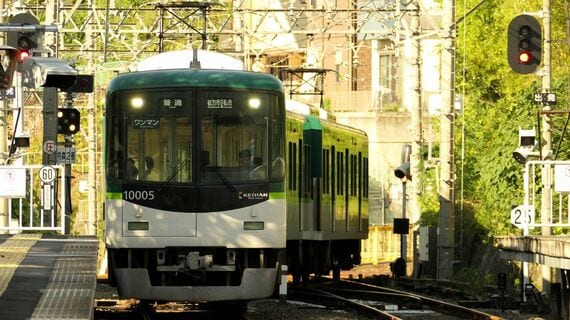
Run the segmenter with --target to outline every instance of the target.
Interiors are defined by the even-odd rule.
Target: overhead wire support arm
[[[292,100],[293,95],[320,95],[320,107],[323,108],[323,97],[324,93],[323,84],[326,72],[333,71],[329,69],[313,68],[287,68],[282,70],[282,79],[287,79],[289,83],[284,85],[289,88],[289,95]],[[313,91],[302,91],[302,89],[307,87]],[[311,75],[305,79],[306,74]]]
[[[40,31],[49,32],[58,32],[58,28],[57,25],[31,25],[11,24],[0,24],[0,32],[8,32],[12,31],[27,32],[36,32]]]
[[[165,33],[163,19],[164,21],[164,13],[167,12],[177,19],[180,22],[201,36],[202,44],[202,49],[206,49],[207,33],[206,29],[208,12],[214,3],[209,2],[188,1],[184,2],[163,3],[159,2],[154,7],[159,9],[160,14],[159,37],[159,49],[161,53],[164,50],[163,45],[164,35]],[[181,17],[174,11],[170,8],[195,8],[186,17],[193,15],[199,11],[202,17],[202,29],[201,31],[186,21],[185,17]]]

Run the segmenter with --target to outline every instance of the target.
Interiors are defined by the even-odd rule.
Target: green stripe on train
[[[286,193],[284,192],[270,192],[269,197],[271,199],[285,199],[286,197]]]
[[[122,193],[120,192],[107,192],[106,197],[106,199],[111,200],[121,200],[122,198]]]

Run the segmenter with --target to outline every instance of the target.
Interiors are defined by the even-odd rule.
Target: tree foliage
[[[475,220],[487,231],[488,235],[498,235],[516,232],[510,225],[510,211],[513,205],[521,204],[523,199],[522,186],[522,167],[512,158],[512,153],[518,145],[518,130],[534,128],[538,131],[538,112],[540,107],[533,103],[533,95],[541,90],[541,79],[537,74],[523,75],[517,74],[510,69],[507,60],[507,28],[510,21],[516,16],[525,12],[539,12],[542,8],[542,2],[538,0],[519,2],[488,1],[465,18],[457,27],[456,93],[464,97],[464,112],[457,122],[456,132],[464,132],[464,137],[457,133],[456,150],[464,150],[464,160],[456,156],[458,172],[462,168],[464,200],[472,205],[475,211]],[[558,108],[565,108],[569,72],[566,64],[568,60],[568,47],[565,43],[552,46],[552,75],[554,91],[558,93],[559,100]],[[564,30],[563,1],[552,1],[552,39],[567,39]],[[565,119],[555,119],[553,138],[553,144],[564,140],[560,133]],[[458,5],[457,16],[461,17],[464,11],[475,6],[480,0],[466,0],[461,9]],[[568,153],[562,151],[557,159],[567,159]],[[567,148],[568,143],[561,144]],[[465,142],[463,146],[461,137]]]

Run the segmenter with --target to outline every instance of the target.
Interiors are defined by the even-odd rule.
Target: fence
[[[32,165],[24,166],[0,166],[0,201],[6,201],[7,208],[7,220],[0,216],[0,231],[7,231],[11,233],[18,233],[24,231],[53,231],[65,233],[66,192],[63,166],[57,165],[52,166]]]
[[[528,230],[537,227],[557,227],[566,228],[570,227],[570,161],[529,161],[525,164],[524,177],[524,201],[523,205],[516,208],[511,212],[511,222],[525,230],[528,235]]]
[[[386,262],[394,262],[396,258],[400,257],[400,247],[401,243],[399,234],[394,234],[392,225],[385,225],[383,226],[371,226],[369,229],[369,234],[367,239],[361,241],[361,255],[362,263],[367,263],[376,264]],[[409,233],[407,242],[408,246],[407,254],[408,253],[407,260],[411,261],[412,246],[412,242],[410,239],[411,233]]]

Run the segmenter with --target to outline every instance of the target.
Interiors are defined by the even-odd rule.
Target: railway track
[[[361,319],[406,319],[413,318],[447,320],[461,319],[492,320],[498,320],[503,318],[438,299],[428,297],[413,293],[351,280],[344,280],[337,282],[326,280],[326,282],[315,283],[301,287],[290,287],[287,298],[288,303],[284,304],[271,299],[251,302],[242,317],[232,319],[257,320],[266,320],[276,316],[280,319],[294,320],[307,318],[307,312],[311,312],[311,319],[353,319],[357,313]],[[231,310],[231,306],[217,305],[204,308],[200,305],[194,305],[179,303],[172,303],[152,305],[154,311],[146,312],[136,300],[118,300],[111,298],[97,300],[97,306],[95,313],[95,320],[136,319],[153,319],[157,320],[170,319],[220,319],[220,313],[223,319],[229,319],[227,315]],[[344,314],[344,318],[339,316],[339,311]]]
[[[499,320],[504,318],[473,309],[465,307],[446,301],[399,290],[348,280],[344,280],[337,282],[327,282],[299,288],[290,289],[290,298],[310,301],[327,305],[331,307],[352,309],[361,314],[365,314],[376,319],[406,319],[406,314],[410,314],[416,317],[420,314],[432,313],[433,318],[443,319]],[[438,315],[445,315],[444,319]],[[331,302],[326,302],[327,298]]]

